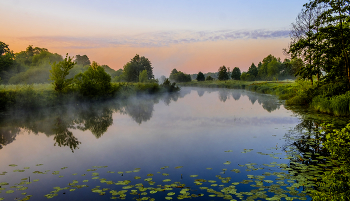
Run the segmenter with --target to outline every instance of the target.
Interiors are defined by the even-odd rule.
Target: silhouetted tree
[[[197,75],[197,76],[196,80],[199,81],[205,81],[205,77],[203,73],[201,72],[200,71]]]

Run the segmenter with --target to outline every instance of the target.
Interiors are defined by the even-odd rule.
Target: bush
[[[109,96],[113,94],[111,83],[111,76],[105,72],[105,70],[95,62],[93,62],[91,66],[88,69],[88,70],[75,76],[75,82],[77,86],[79,92],[82,96],[92,98]]]

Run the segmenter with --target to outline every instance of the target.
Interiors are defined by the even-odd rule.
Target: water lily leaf
[[[99,173],[95,172],[91,174],[93,175],[91,176],[99,176]]]
[[[170,197],[165,197],[166,200],[172,200],[174,198]]]
[[[107,171],[107,173],[116,173],[113,171]]]
[[[170,182],[172,180],[168,179],[164,179],[166,180],[163,180],[163,182]]]
[[[168,166],[164,166],[164,167],[159,168],[161,169],[165,169],[170,167]]]
[[[198,177],[198,175],[190,175],[190,177]]]
[[[126,171],[126,173],[132,173],[132,171]]]
[[[70,191],[75,191],[77,189],[70,189]]]
[[[39,180],[40,179],[37,179],[33,180],[33,182],[38,182]]]
[[[135,176],[134,179],[141,179],[141,177],[137,176]]]
[[[152,174],[148,174],[146,175],[150,177],[151,176],[155,176]]]
[[[8,194],[14,193],[14,191],[13,190],[9,190],[5,192]]]
[[[207,168],[205,169],[212,170],[212,168],[211,168]]]
[[[42,166],[44,164],[38,164],[35,166]]]
[[[175,169],[179,169],[184,167],[183,166],[176,166]]]
[[[175,195],[175,193],[174,192],[170,192],[166,194],[169,196]]]
[[[233,152],[233,150],[227,150],[229,151],[224,151],[227,152]]]
[[[9,166],[14,167],[18,166],[15,164],[10,164]]]
[[[88,182],[90,180],[83,180],[83,182]]]
[[[121,171],[116,172],[119,174],[123,174],[123,172]]]
[[[231,163],[232,162],[228,161],[222,164],[228,165],[231,164]]]
[[[163,176],[168,176],[170,175],[166,173],[162,173]]]

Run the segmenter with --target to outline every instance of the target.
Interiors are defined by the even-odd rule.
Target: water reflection
[[[128,115],[139,125],[150,120],[154,111],[154,105],[162,101],[169,106],[171,102],[175,102],[180,98],[182,98],[191,93],[192,90],[196,91],[199,97],[203,97],[206,92],[209,94],[213,92],[218,93],[218,97],[221,102],[226,102],[231,97],[237,101],[246,95],[253,105],[257,101],[266,111],[271,112],[280,108],[280,104],[276,104],[276,98],[272,96],[258,94],[243,90],[221,89],[195,88],[183,88],[180,93],[175,93],[147,96],[139,96],[123,100],[117,100],[100,103],[89,103],[63,106],[58,108],[47,109],[29,113],[19,112],[4,116],[0,116],[0,149],[15,140],[18,133],[25,131],[36,134],[43,133],[48,136],[54,136],[55,146],[64,147],[68,147],[73,151],[78,148],[81,143],[74,135],[72,130],[90,131],[97,139],[102,137],[103,135],[113,123],[113,113],[118,113]]]
[[[70,124],[64,120],[63,120],[59,117],[57,117],[55,125],[52,130],[55,134],[54,140],[56,141],[54,145],[54,146],[58,145],[59,147],[63,146],[67,146],[74,152],[75,149],[79,147],[77,146],[82,143],[78,141],[78,140],[73,134],[72,132],[67,129],[71,127],[71,124]]]
[[[180,98],[182,98],[191,92],[185,90],[184,92],[149,96],[139,96],[124,100],[117,100],[100,103],[89,103],[63,106],[59,108],[52,108],[28,113],[19,111],[9,114],[0,117],[0,149],[16,140],[16,136],[21,132],[24,131],[35,134],[43,133],[48,136],[54,136],[55,143],[53,145],[61,147],[68,147],[73,151],[78,148],[81,143],[74,135],[72,130],[90,131],[97,139],[101,137],[113,123],[113,112],[129,115],[136,123],[140,124],[151,119],[154,109],[154,105],[162,101],[168,106],[172,101],[176,102]]]

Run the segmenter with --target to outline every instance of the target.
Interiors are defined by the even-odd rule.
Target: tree
[[[92,62],[92,63],[88,69],[88,70],[75,76],[75,81],[77,84],[79,91],[83,96],[88,97],[102,97],[110,94],[111,92],[111,76],[105,72],[105,70],[99,65],[95,62]]]
[[[4,78],[11,67],[14,63],[14,58],[15,58],[13,53],[8,47],[8,45],[0,41],[0,79],[4,80]]]
[[[147,70],[144,70],[140,73],[139,78],[139,82],[143,83],[147,82],[148,78]]]
[[[209,75],[209,76],[206,77],[206,81],[213,81],[215,79]]]
[[[309,3],[304,5],[307,10],[313,10],[319,7],[323,8],[321,12],[316,19],[316,24],[320,27],[316,36],[321,42],[320,54],[316,58],[315,63],[322,63],[324,69],[326,73],[326,79],[330,81],[334,81],[339,80],[346,79],[348,84],[350,83],[350,67],[349,63],[350,47],[350,28],[349,24],[350,20],[349,13],[350,8],[350,4],[348,0],[314,0]]]
[[[313,81],[312,76],[317,75],[318,80],[321,73],[320,64],[319,58],[322,53],[320,53],[320,41],[318,35],[320,25],[317,21],[318,17],[322,11],[321,7],[315,7],[308,9],[303,9],[301,13],[298,16],[295,23],[291,24],[293,28],[291,32],[291,36],[292,41],[289,49],[289,53],[292,53],[292,58],[302,58],[305,64],[305,67],[298,70],[297,73],[301,78],[310,80],[313,85]]]
[[[203,73],[201,72],[200,71],[197,75],[197,76],[196,80],[199,81],[205,81],[205,77]]]
[[[192,80],[190,75],[188,74],[186,74],[180,71],[178,71],[175,69],[173,69],[169,77],[169,81],[170,80],[174,82],[191,82],[191,80]]]
[[[258,68],[256,67],[254,63],[252,63],[247,72],[248,73],[253,76],[256,77],[258,76]]]
[[[228,71],[226,67],[224,66],[220,67],[219,66],[218,73],[218,79],[221,81],[230,79],[229,78]]]
[[[235,67],[232,71],[231,78],[234,80],[240,80],[241,74],[241,72],[239,68],[237,67]]]
[[[82,55],[84,56],[78,55],[76,55],[76,59],[75,60],[76,64],[85,66],[86,65],[90,65],[91,63],[88,57],[86,56],[88,55]]]
[[[268,63],[267,68],[268,73],[268,77],[270,80],[277,79],[278,79],[279,74],[280,70],[280,62],[277,60],[276,59],[272,60],[272,61]]]
[[[65,60],[57,63],[56,62],[51,65],[52,67],[50,71],[50,80],[52,80],[55,91],[59,92],[63,92],[67,90],[70,86],[72,83],[73,79],[66,79],[66,77],[69,73],[70,70],[74,67],[75,63],[76,62],[73,62],[71,57],[68,57],[68,53],[67,52]]]
[[[153,70],[153,68],[150,61],[146,58],[144,56],[140,57],[137,53],[135,57],[131,59],[131,61],[126,64],[123,68],[126,80],[126,81],[131,82],[138,82],[140,73],[144,70],[147,70],[148,80],[154,79]]]

